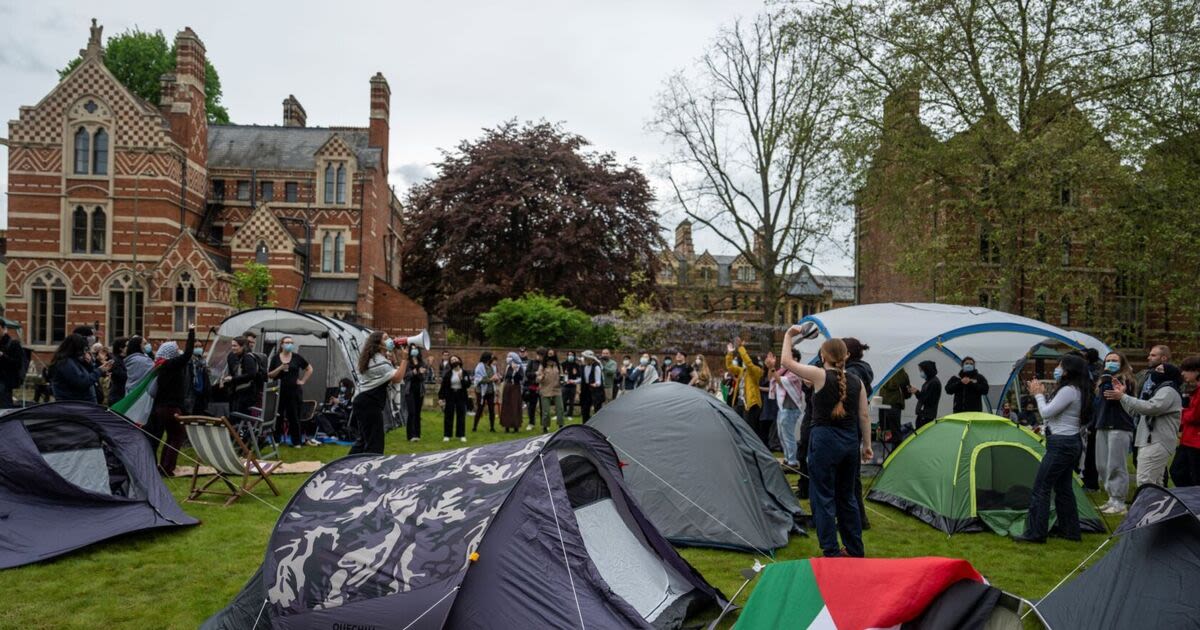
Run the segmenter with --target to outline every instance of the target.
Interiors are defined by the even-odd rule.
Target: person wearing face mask
[[[640,357],[637,369],[641,371],[641,376],[639,380],[638,387],[640,387],[658,382],[660,378],[657,368],[649,354],[644,354]]]
[[[356,368],[361,386],[352,396],[350,407],[350,422],[359,433],[348,454],[382,454],[384,447],[384,414],[390,399],[390,390],[404,382],[409,372],[409,356],[401,349],[397,353],[398,345],[384,331],[374,331],[367,337],[356,363]],[[419,410],[416,415],[409,415],[409,424],[420,424]]]
[[[601,409],[605,398],[605,389],[603,379],[603,366],[593,351],[587,350],[583,352],[584,362],[581,373],[581,382],[580,401],[582,422],[587,423],[590,419],[593,412]]]
[[[204,350],[202,342],[196,341],[191,349],[190,359],[185,368],[185,376],[186,382],[182,408],[189,415],[207,415],[208,402],[211,388],[208,366],[203,354]]]
[[[496,385],[500,380],[500,376],[497,372],[493,352],[485,351],[481,353],[479,361],[474,370],[473,378],[476,390],[476,403],[475,418],[472,431],[477,431],[485,409],[488,415],[490,431],[495,433],[495,417]]]
[[[410,442],[420,442],[422,425],[421,414],[425,398],[426,376],[429,370],[422,349],[415,345],[408,347],[408,366],[404,377],[405,389],[404,397],[406,408],[406,436]]]
[[[556,413],[557,423],[557,428],[561,429],[564,423],[564,407],[561,393],[562,383],[561,385],[562,372],[557,357],[553,354],[548,354],[545,361],[539,369],[538,378],[541,402],[542,430],[544,434],[549,430],[551,413]]]
[[[767,437],[759,425],[759,419],[762,409],[762,400],[759,385],[764,370],[747,351],[739,336],[733,343],[727,344],[727,351],[725,359],[726,369],[732,373],[738,381],[734,397],[734,408],[738,413],[764,442]]]
[[[612,400],[616,398],[619,386],[616,378],[619,365],[612,357],[610,348],[603,348],[600,357],[600,363],[602,370],[602,378],[606,397],[611,396]],[[601,408],[597,406],[596,408],[597,412]]]
[[[977,371],[975,360],[969,356],[963,358],[960,372],[948,379],[945,385],[945,393],[953,395],[953,413],[970,412],[981,412],[983,408],[983,397],[987,395],[989,389],[989,385],[985,377]]]
[[[1057,385],[1052,398],[1047,399],[1044,385],[1039,379],[1027,382],[1028,391],[1035,396],[1038,409],[1044,420],[1046,439],[1046,449],[1035,476],[1024,532],[1013,539],[1019,543],[1045,543],[1048,535],[1054,534],[1073,541],[1081,540],[1078,511],[1075,499],[1073,474],[1082,454],[1081,419],[1091,417],[1093,400],[1091,381],[1086,360],[1074,354],[1065,354],[1053,372]],[[1056,519],[1055,531],[1049,531],[1051,494],[1054,502]]]
[[[565,361],[561,363],[563,381],[562,388],[562,394],[565,414],[568,420],[574,415],[576,396],[579,384],[581,380],[582,372],[574,352],[569,352]]]
[[[691,378],[688,384],[711,393],[714,389],[714,380],[711,371],[708,366],[702,355],[696,355],[693,361],[691,372]]]
[[[525,379],[524,364],[518,353],[509,352],[506,361],[506,366],[503,378],[503,386],[501,398],[500,423],[506,433],[519,431],[523,412],[522,395],[523,384]]]
[[[126,382],[124,395],[127,395],[134,390],[153,368],[154,364],[151,351],[152,347],[149,341],[140,336],[136,335],[129,339],[126,345],[126,352],[123,360],[126,372]]]
[[[1126,512],[1126,496],[1128,492],[1129,476],[1125,455],[1129,452],[1135,428],[1134,420],[1118,401],[1104,398],[1105,392],[1112,390],[1114,381],[1119,381],[1128,391],[1135,388],[1135,377],[1124,355],[1118,352],[1110,352],[1104,359],[1101,375],[1097,380],[1095,392],[1096,400],[1093,417],[1095,426],[1096,460],[1099,481],[1108,495],[1108,500],[1101,508],[1101,512],[1112,514],[1122,514]]]
[[[1182,361],[1180,368],[1184,382],[1192,388],[1188,406],[1182,410],[1181,417],[1182,434],[1171,469],[1171,477],[1177,487],[1182,487],[1200,485],[1200,393],[1197,389],[1197,383],[1200,376],[1200,356],[1192,356]]]
[[[219,384],[228,398],[231,412],[250,414],[250,408],[258,406],[261,401],[256,395],[255,383],[258,379],[259,364],[249,349],[251,344],[245,336],[233,338],[226,360],[226,371]]]
[[[453,438],[457,438],[462,442],[466,442],[465,429],[466,410],[471,386],[471,373],[463,369],[461,358],[456,355],[450,355],[447,361],[447,367],[441,378],[438,395],[439,400],[443,401],[443,442],[448,442]]]
[[[692,366],[688,364],[686,356],[682,351],[675,353],[671,366],[668,372],[669,381],[685,384],[689,384],[692,380],[693,370]]]
[[[302,403],[303,387],[312,374],[313,368],[303,356],[297,353],[294,339],[290,336],[285,336],[280,339],[279,352],[272,356],[269,364],[267,378],[279,380],[279,415],[286,423],[292,446],[297,449],[306,444],[310,446],[319,446],[321,443],[311,438],[305,439],[301,425],[300,410]]]
[[[621,370],[622,378],[621,388],[622,394],[630,392],[637,388],[641,384],[641,379],[644,373],[639,364],[635,365],[629,356],[625,356]]]
[[[937,368],[936,363],[930,360],[919,362],[918,368],[924,380],[920,389],[910,386],[908,391],[916,397],[916,429],[936,419],[942,393],[942,385],[940,380],[937,376]]]
[[[1126,387],[1119,381],[1113,381],[1111,390],[1104,392],[1104,399],[1119,401],[1127,413],[1140,416],[1133,444],[1137,448],[1136,463],[1137,486],[1161,483],[1168,465],[1178,445],[1178,434],[1183,406],[1181,393],[1182,375],[1180,369],[1172,364],[1163,362],[1151,371],[1147,380],[1152,386],[1148,391],[1144,390],[1139,398],[1129,395]]]

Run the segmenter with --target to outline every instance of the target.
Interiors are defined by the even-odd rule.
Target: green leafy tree
[[[274,281],[267,266],[256,262],[247,262],[243,269],[234,272],[234,281],[233,308],[240,309],[270,306],[275,306]]]
[[[611,344],[615,339],[615,334],[611,326],[596,326],[585,312],[575,308],[563,297],[551,297],[535,292],[531,292],[518,299],[505,298],[479,317],[479,323],[488,340],[497,345],[510,346],[539,346],[598,347]]]
[[[134,28],[109,38],[104,49],[104,62],[109,71],[135,94],[156,105],[161,103],[161,76],[176,71],[176,52],[173,44],[169,44],[162,31],[147,32]],[[228,124],[230,120],[227,109],[220,103],[222,95],[219,75],[211,63],[206,60],[205,101],[208,122],[216,124]],[[77,56],[58,72],[61,81],[83,60]]]

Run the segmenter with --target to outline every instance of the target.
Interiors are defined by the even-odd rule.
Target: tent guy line
[[[563,554],[564,564],[567,570],[569,581],[579,616],[581,630],[585,627],[581,608],[566,550],[558,517],[553,495],[544,463],[544,454],[539,453],[538,458],[543,472],[547,493],[555,523],[558,536]]]
[[[253,625],[251,630],[257,630],[258,623],[262,616],[262,614],[269,600],[268,598],[264,598],[262,605],[256,617]]]
[[[1106,537],[1104,541],[1073,569],[1066,574],[1052,589],[1043,596],[1039,602],[1043,601],[1056,591],[1060,587],[1071,577],[1083,567],[1104,547],[1112,540],[1115,533]],[[1022,615],[1021,619],[1023,620],[1031,613],[1037,611],[1037,605],[1039,605],[1030,600],[1029,601],[1031,608]],[[1040,618],[1042,612],[1038,612]]]
[[[431,605],[411,622],[405,626],[403,630],[409,630],[423,618],[427,614],[443,602],[446,598],[460,590],[460,586],[456,586],[445,594]]]
[[[621,447],[615,443],[610,442],[614,449],[640,466],[673,491],[678,494],[710,518],[747,544],[748,548],[752,549],[772,562],[776,561],[773,557],[754,545],[739,533],[702,507],[685,494],[679,490]]]

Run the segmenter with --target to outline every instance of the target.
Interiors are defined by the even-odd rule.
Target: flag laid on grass
[[[158,368],[157,364],[138,384],[138,385],[123,398],[111,405],[111,409],[125,416],[140,426],[147,423],[153,408]]]
[[[765,568],[735,626],[737,630],[788,628],[818,630],[840,630],[892,629],[918,618],[948,587],[964,579],[983,583],[983,578],[967,561],[955,559],[928,557],[907,559],[816,558],[805,560],[772,563]]]

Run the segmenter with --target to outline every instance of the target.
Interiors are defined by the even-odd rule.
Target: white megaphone
[[[426,350],[430,349],[430,337],[427,330],[423,330],[416,335],[405,338],[404,345],[409,346],[416,346]]]

